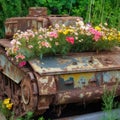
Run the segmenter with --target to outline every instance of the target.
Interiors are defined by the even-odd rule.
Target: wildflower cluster
[[[11,40],[12,47],[7,49],[7,52],[6,52],[8,56],[12,56],[18,62],[21,67],[25,65],[27,60],[28,60],[35,57],[51,54],[51,55],[60,54],[64,55],[70,52],[76,52],[95,51],[109,50],[111,49],[115,46],[118,46],[120,41],[120,32],[113,28],[109,28],[106,26],[98,25],[100,26],[93,27],[93,26],[89,24],[85,24],[82,20],[78,19],[76,21],[76,25],[74,26],[65,26],[64,24],[62,25],[61,26],[57,24],[53,27],[45,28],[41,28],[38,30],[28,30],[24,32],[20,31],[17,32],[14,36],[12,42]]]
[[[0,110],[6,117],[6,118],[10,117],[12,113],[11,112],[13,111],[11,111],[13,104],[10,100],[10,98],[7,98],[2,101],[0,101]]]
[[[3,106],[10,110],[11,110],[11,109],[13,105],[14,104],[10,102],[10,98],[6,98],[8,99],[4,99],[3,104]]]

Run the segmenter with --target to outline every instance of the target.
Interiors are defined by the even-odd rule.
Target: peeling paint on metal
[[[68,56],[61,58],[63,57],[45,57],[42,59],[36,59],[29,61],[30,65],[32,66],[34,70],[40,74],[53,74],[70,73],[85,72],[89,72],[102,71],[106,70],[105,71],[109,69],[109,70],[120,69],[119,65],[116,63],[115,65],[115,63],[109,66],[108,65],[104,65],[104,64],[99,57],[100,57],[100,55],[98,56],[95,54],[92,55],[93,57],[92,56],[93,62],[91,63],[89,62],[91,58],[91,55],[89,55],[89,53],[87,57],[83,55],[78,56],[72,55],[73,56]],[[112,55],[114,60],[115,58],[116,60],[116,55]],[[107,75],[103,75],[106,77],[108,77],[106,72],[105,74]],[[106,78],[102,78],[105,80],[106,80]],[[108,56],[106,55],[106,57],[110,57]],[[102,54],[101,57],[103,57]],[[72,64],[75,63],[77,64]]]
[[[38,87],[39,91],[39,95],[46,95],[55,94],[56,92],[56,88],[57,90],[56,85],[56,83],[53,76],[40,76],[37,74],[35,74],[37,79]]]
[[[81,98],[85,97],[84,96],[81,92],[80,97]]]
[[[89,98],[90,96],[91,98],[92,92],[86,92],[86,94]]]
[[[42,77],[42,80],[40,77],[39,82],[41,82],[43,84],[47,84],[48,82],[48,77],[46,76],[47,77]]]
[[[19,83],[20,83],[20,81],[24,78],[25,74],[25,73],[16,66],[11,63],[4,55],[0,54],[0,65],[3,69],[3,73],[14,81],[14,82]]]

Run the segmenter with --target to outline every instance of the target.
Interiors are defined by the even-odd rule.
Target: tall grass
[[[117,120],[118,116],[117,117],[118,114],[114,112],[113,111],[114,108],[118,108],[118,102],[115,102],[116,91],[117,85],[116,85],[111,89],[113,90],[108,90],[105,86],[104,91],[104,93],[102,97],[103,104],[102,105],[102,110],[104,111],[105,115],[102,120]]]

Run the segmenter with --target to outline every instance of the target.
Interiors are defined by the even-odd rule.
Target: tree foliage
[[[87,22],[89,22],[93,24],[106,23],[106,22],[111,26],[120,29],[120,0],[0,0],[0,38],[3,37],[4,37],[4,23],[5,19],[11,17],[16,16],[14,17],[20,16],[24,16],[28,14],[28,8],[31,7],[47,7],[48,9],[48,14],[62,14],[60,15],[66,14],[74,16],[81,16]]]

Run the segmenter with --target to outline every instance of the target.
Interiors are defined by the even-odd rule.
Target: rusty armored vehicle
[[[5,38],[0,40],[0,99],[4,99],[5,97],[9,97],[14,104],[13,106],[13,110],[16,116],[21,116],[25,114],[29,111],[32,111],[37,114],[42,114],[52,106],[59,115],[62,109],[67,105],[71,103],[80,103],[80,104],[89,102],[94,101],[100,99],[103,93],[103,89],[106,84],[107,89],[112,89],[113,85],[114,85],[120,81],[120,51],[118,50],[110,52],[104,52],[97,54],[93,52],[85,53],[71,54],[65,57],[56,57],[58,56],[50,57],[46,57],[42,59],[35,59],[28,61],[27,66],[21,68],[12,62],[6,54],[5,48],[10,46],[10,41],[14,33],[19,29],[24,31],[30,28],[48,27],[50,25],[54,25],[54,23],[62,24],[60,23],[69,24],[73,24],[76,17],[65,16],[47,16],[46,8],[35,8],[33,7],[29,9],[29,15],[25,17],[21,17],[9,18],[5,21]],[[119,97],[120,92],[120,88],[119,83],[116,92]],[[77,18],[82,19],[78,17],[77,17]]]

